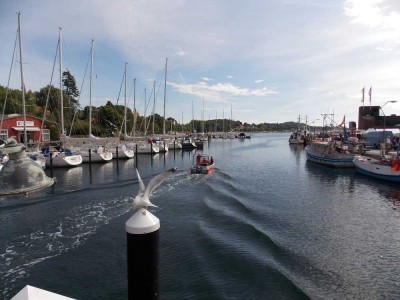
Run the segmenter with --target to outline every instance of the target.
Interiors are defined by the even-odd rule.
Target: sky
[[[62,30],[62,58],[63,70],[68,69],[75,78],[78,88],[82,89],[80,101],[82,107],[89,105],[89,71],[87,67],[92,40],[94,40],[92,89],[92,105],[99,106],[109,102],[115,103],[124,104],[124,88],[119,92],[127,62],[127,99],[129,107],[133,108],[133,80],[136,79],[136,107],[140,114],[144,115],[144,98],[151,102],[146,114],[150,114],[153,109],[152,87],[156,80],[156,113],[163,115],[164,97],[164,71],[167,58],[166,116],[187,124],[191,119],[205,120],[223,117],[249,123],[279,123],[299,120],[322,126],[322,114],[333,114],[337,124],[346,116],[346,123],[358,120],[358,107],[362,105],[362,89],[365,88],[364,105],[380,105],[385,114],[400,114],[400,2],[396,0],[301,0],[273,0],[265,1],[213,0],[195,1],[133,0],[97,1],[0,0],[0,85],[20,89],[19,63],[11,65],[18,24],[17,12],[21,12],[21,35],[24,81],[26,88],[36,91],[50,83],[60,26]],[[56,75],[52,84],[59,85]],[[398,103],[386,103],[390,100],[398,100]]]

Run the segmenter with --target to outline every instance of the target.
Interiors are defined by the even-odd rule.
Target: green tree
[[[76,85],[76,82],[74,76],[70,73],[68,69],[62,73],[62,79],[63,89],[66,100],[68,100],[69,106],[73,109],[71,110],[76,110],[79,106],[79,102],[77,98],[79,95],[79,91]]]

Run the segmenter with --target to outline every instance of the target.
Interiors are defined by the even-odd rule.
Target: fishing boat
[[[192,167],[191,168],[191,173],[194,174],[208,174],[212,172],[214,170],[215,164],[212,156],[210,157],[206,154],[198,154],[196,157],[196,161]]]
[[[350,168],[354,167],[353,160],[355,156],[355,152],[356,148],[351,145],[345,145],[339,141],[311,141],[309,145],[305,149],[308,161],[331,167],[338,168]]]
[[[355,166],[357,172],[372,177],[388,181],[395,182],[400,182],[400,165],[398,156],[389,159],[385,158],[379,159],[368,157],[360,155],[355,155],[353,162]]]

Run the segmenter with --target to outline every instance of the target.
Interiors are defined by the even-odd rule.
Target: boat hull
[[[306,152],[307,160],[311,162],[316,163],[334,168],[353,168],[354,166],[353,160],[355,155],[353,154],[342,154],[338,153],[334,150],[328,151],[330,150],[323,151],[322,153],[313,151],[309,146],[306,148]]]
[[[93,163],[102,162],[106,162],[111,161],[113,157],[112,153],[108,152],[99,153],[93,152],[91,154],[91,162]],[[82,153],[82,162],[84,163],[88,163],[89,161],[89,154],[88,152],[86,153]]]
[[[191,173],[194,174],[210,174],[214,169],[214,164],[212,165],[206,166],[202,166],[196,165],[191,168]]]
[[[380,162],[379,160],[363,156],[356,156],[354,159],[354,163],[357,172],[364,175],[383,180],[387,181],[396,182],[400,182],[400,169],[394,168],[391,163],[386,165]]]
[[[83,162],[82,156],[80,155],[72,155],[68,156],[57,156],[52,158],[52,166],[55,167],[73,167],[79,165]],[[50,161],[50,157],[46,157],[46,165],[49,166],[51,165]]]

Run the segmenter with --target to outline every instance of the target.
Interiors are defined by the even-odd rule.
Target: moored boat
[[[182,144],[182,149],[193,149],[197,148],[197,146],[195,142],[194,142],[192,138],[188,137],[188,138],[183,139]]]
[[[113,156],[113,154],[107,150],[108,149],[104,147],[99,145],[95,145],[89,146],[90,145],[87,146],[82,148],[80,152],[80,153],[82,157],[82,162],[84,163],[93,162],[91,163],[98,162],[107,162],[112,160]],[[88,151],[91,150],[90,152]]]
[[[191,168],[191,173],[194,174],[207,174],[211,173],[214,169],[215,168],[215,164],[212,155],[210,158],[208,155],[204,154],[198,154],[196,157],[196,161],[192,167]]]
[[[355,166],[357,172],[375,178],[393,182],[400,182],[400,167],[399,158],[395,157],[390,159],[378,159],[364,156],[360,155],[355,155],[353,162]]]
[[[354,150],[356,150],[349,145],[344,145],[340,142],[336,141],[311,141],[309,145],[305,149],[308,161],[331,167],[338,168],[350,168],[354,167],[353,160],[355,155]]]

